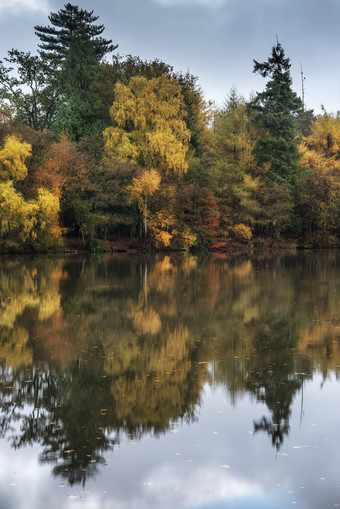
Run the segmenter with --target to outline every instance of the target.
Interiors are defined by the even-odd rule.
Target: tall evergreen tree
[[[291,189],[296,179],[300,156],[298,148],[299,144],[296,116],[302,111],[303,105],[301,100],[292,89],[292,80],[290,72],[290,59],[286,58],[282,45],[278,42],[272,49],[271,55],[265,63],[259,63],[255,59],[253,73],[258,73],[265,78],[269,77],[265,90],[257,94],[250,107],[255,111],[254,119],[257,124],[265,128],[265,133],[259,140],[255,148],[255,156],[260,166],[267,167],[266,180],[268,185],[279,184]]]
[[[81,36],[82,38],[85,33],[91,41],[95,55],[99,61],[108,53],[113,51],[117,46],[112,45],[112,40],[107,40],[99,36],[104,32],[104,25],[95,25],[94,23],[98,20],[98,16],[93,15],[93,10],[89,12],[69,3],[56,13],[51,13],[49,19],[52,26],[35,26],[35,32],[42,42],[39,46],[44,52],[56,54],[62,60],[66,58],[73,41]]]
[[[95,86],[102,58],[108,53],[114,50],[117,46],[112,45],[112,41],[100,37],[104,29],[104,25],[95,25],[98,16],[69,3],[56,13],[51,13],[49,17],[52,26],[36,26],[35,30],[42,43],[40,44],[41,54],[52,59],[57,59],[60,63],[59,77],[60,101],[57,108],[55,126],[56,130],[66,129],[71,139],[76,141],[104,129],[105,125],[98,114],[99,97]]]

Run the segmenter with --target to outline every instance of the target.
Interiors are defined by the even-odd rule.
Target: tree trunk
[[[144,197],[143,217],[143,235],[145,239],[147,236],[147,219],[146,214],[147,216],[147,197]]]

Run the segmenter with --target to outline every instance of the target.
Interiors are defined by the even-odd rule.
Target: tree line
[[[99,239],[116,239],[121,236],[134,236],[150,241],[157,248],[201,249],[210,247],[223,249],[231,238],[247,243],[253,238],[291,236],[316,246],[337,245],[340,221],[339,177],[340,117],[324,111],[316,117],[292,89],[291,64],[278,40],[265,63],[254,60],[253,71],[266,79],[264,90],[246,100],[233,88],[220,108],[205,100],[196,76],[176,72],[172,66],[159,60],[145,61],[136,56],[120,56],[115,43],[103,37],[104,25],[97,23],[98,16],[68,2],[63,8],[49,16],[49,25],[34,27],[39,42],[37,55],[12,49],[0,63],[0,249],[13,251],[30,250],[43,251],[60,247],[64,235],[81,237],[85,245],[97,246]]]

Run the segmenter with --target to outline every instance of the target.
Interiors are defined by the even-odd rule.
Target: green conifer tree
[[[265,90],[257,94],[250,106],[254,111],[254,121],[265,129],[265,134],[259,140],[255,148],[255,157],[260,166],[267,167],[266,180],[268,185],[278,184],[288,188],[292,188],[297,178],[300,157],[298,148],[299,144],[296,116],[302,111],[303,105],[301,100],[292,89],[292,80],[290,72],[290,59],[286,58],[282,45],[278,42],[272,49],[271,55],[265,63],[259,63],[255,59],[253,73],[258,73],[265,78],[269,77]]]
[[[41,54],[48,58],[58,59],[60,63],[59,78],[60,100],[56,110],[55,131],[66,129],[71,139],[77,141],[87,136],[92,135],[104,129],[105,125],[98,115],[98,107],[99,97],[95,88],[95,84],[99,71],[101,61],[106,54],[114,50],[117,46],[112,45],[112,41],[100,37],[104,29],[104,25],[95,25],[98,16],[93,15],[93,11],[87,11],[68,3],[56,13],[51,13],[49,17],[52,26],[35,26],[35,32],[42,42],[39,46],[41,50]]]
[[[57,54],[61,60],[66,58],[72,43],[80,36],[83,37],[85,33],[92,42],[94,52],[99,62],[107,53],[114,51],[117,46],[112,45],[112,40],[107,40],[99,36],[104,32],[104,25],[96,25],[94,24],[98,17],[93,15],[93,10],[89,12],[69,3],[64,6],[66,9],[61,9],[56,13],[51,13],[49,19],[52,26],[35,26],[35,32],[42,42],[39,46],[44,52]]]

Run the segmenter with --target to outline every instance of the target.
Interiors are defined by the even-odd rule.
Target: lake
[[[340,508],[340,252],[328,251],[228,258],[221,255],[202,259],[181,255],[160,255],[146,259],[117,254],[97,261],[86,258],[1,257],[0,266],[0,509],[174,509],[250,509],[282,509],[293,506],[309,509]]]

